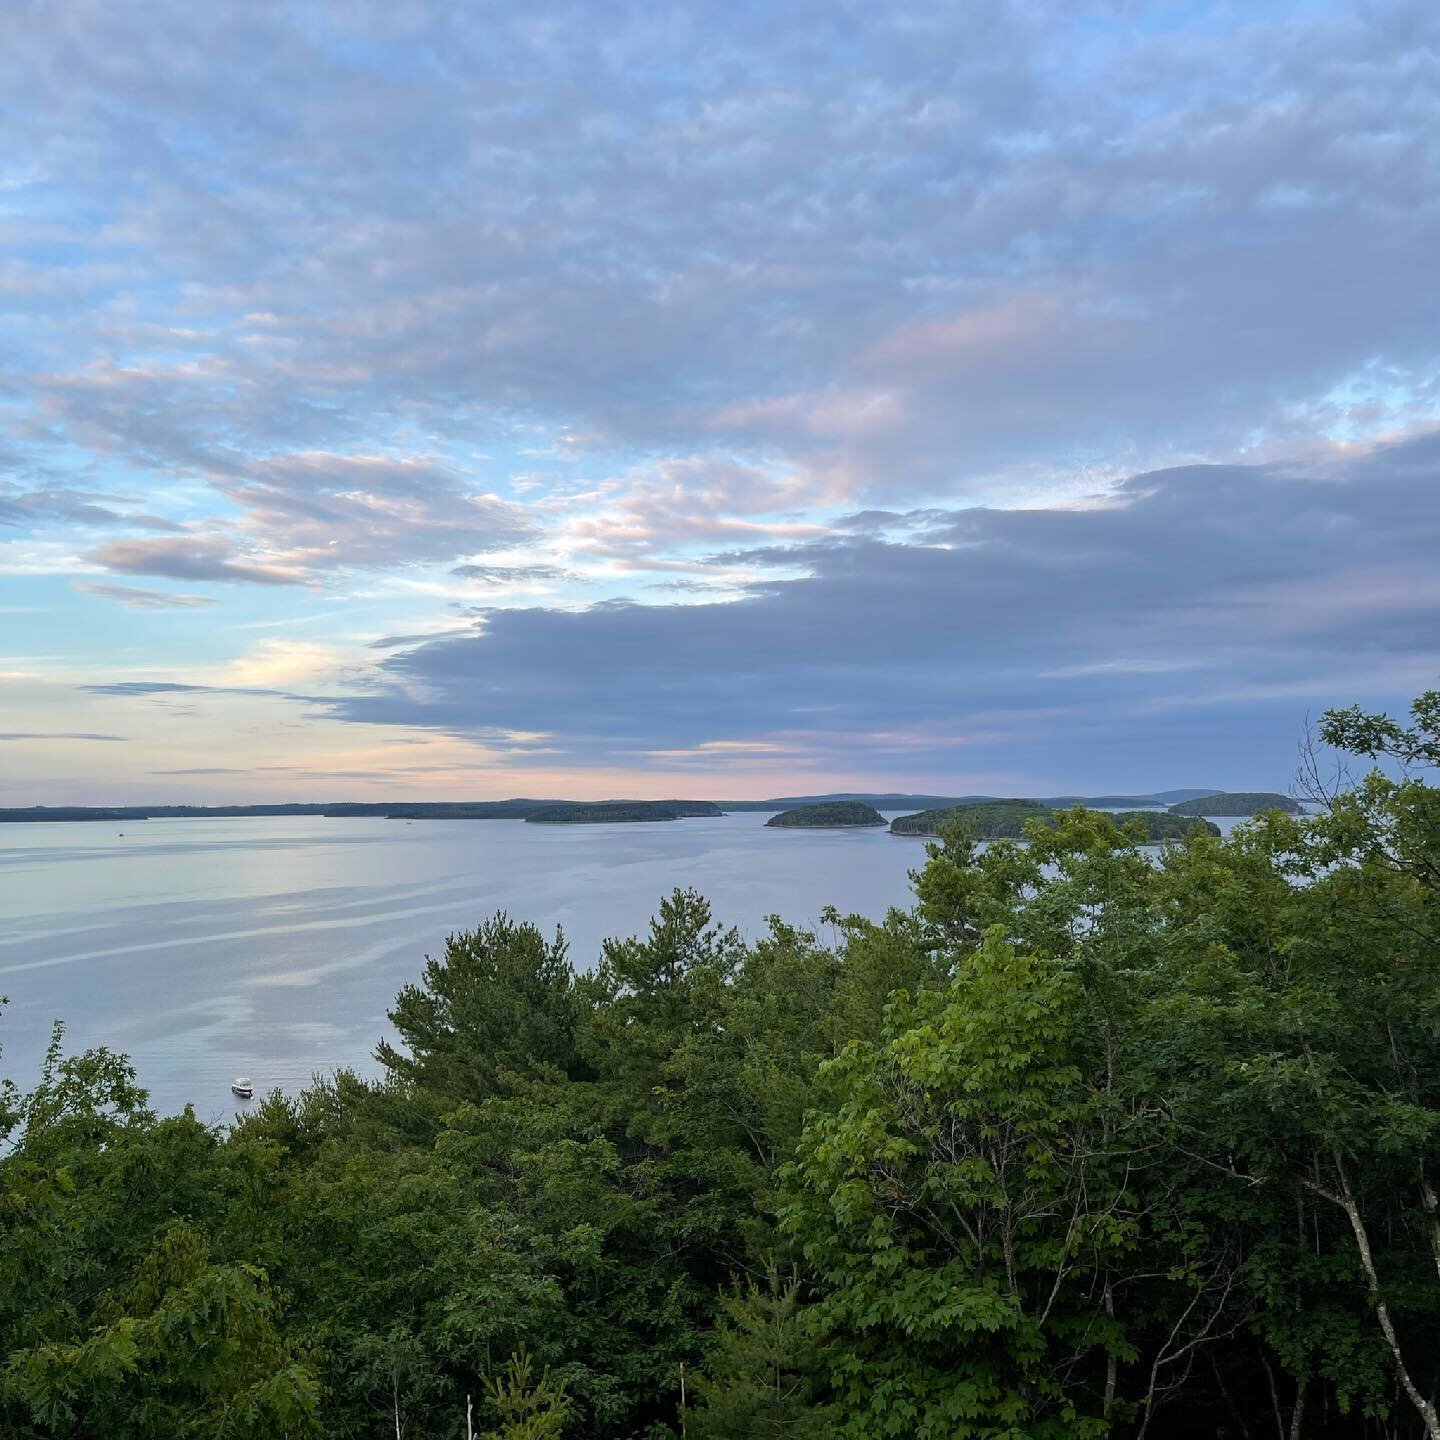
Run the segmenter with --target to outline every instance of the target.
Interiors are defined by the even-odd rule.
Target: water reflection
[[[70,1048],[105,1044],[132,1054],[158,1108],[172,1111],[191,1101],[205,1119],[232,1114],[231,1076],[248,1073],[260,1089],[296,1089],[313,1075],[343,1064],[367,1069],[394,993],[453,932],[499,909],[566,931],[577,964],[592,965],[603,937],[643,929],[661,896],[680,884],[696,885],[712,900],[718,918],[753,935],[772,911],[798,923],[815,923],[826,904],[876,916],[907,897],[906,871],[920,858],[919,844],[877,832],[767,830],[761,813],[667,824],[550,828],[511,822],[416,822],[308,817],[127,822],[125,833],[69,824],[0,826],[0,989],[12,1000],[0,1026],[5,1072],[24,1082],[33,1074],[54,1016],[66,1020]]]

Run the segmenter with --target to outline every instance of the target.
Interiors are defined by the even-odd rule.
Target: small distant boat
[[[253,1097],[253,1085],[249,1078],[239,1077],[230,1082],[232,1091],[236,1096],[247,1100]]]

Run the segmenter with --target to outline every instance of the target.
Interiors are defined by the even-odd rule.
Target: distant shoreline
[[[565,819],[633,823],[662,818],[693,818],[743,812],[775,813],[806,807],[854,803],[888,811],[913,812],[1001,803],[993,796],[948,796],[890,793],[777,797],[747,800],[579,801],[522,797],[497,801],[287,802],[222,805],[171,804],[96,806],[70,805],[0,807],[0,824],[63,823],[134,823],[154,819],[298,818],[428,820],[558,820],[563,810]],[[1064,810],[1078,805],[1094,809],[1164,809],[1185,806],[1176,813],[1207,813],[1199,808],[1207,798],[1223,799],[1232,792],[1190,788],[1137,794],[1071,795],[1038,798],[1028,803]],[[668,809],[676,813],[667,817],[660,813]]]

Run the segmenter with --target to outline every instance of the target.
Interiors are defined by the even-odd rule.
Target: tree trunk
[[[1350,1222],[1358,1253],[1378,1322],[1395,1362],[1400,1383],[1422,1420],[1427,1440],[1440,1440],[1440,1419],[1435,1406],[1418,1389],[1405,1365],[1393,1319],[1382,1294],[1366,1226],[1348,1181],[1348,1176],[1339,1155],[1334,1155],[1333,1161],[1341,1189],[1338,1194],[1325,1190],[1313,1181],[1306,1181],[1308,1187],[1342,1208]]]
[[[1261,1362],[1267,1376],[1273,1416],[1279,1440],[1285,1440],[1285,1428],[1283,1422],[1282,1412],[1272,1366],[1262,1350],[1260,1356]]]
[[[1420,1179],[1422,1202],[1430,1223],[1430,1242],[1438,1276],[1440,1276],[1440,1205],[1437,1205],[1437,1195],[1424,1171],[1422,1163]]]
[[[1111,1347],[1107,1352],[1106,1377],[1102,1415],[1107,1421],[1110,1416],[1113,1405],[1117,1383],[1117,1361],[1114,1353],[1112,1336]],[[1113,1320],[1114,1312],[1113,1290],[1107,1278],[1104,1293],[1104,1303],[1107,1316]]]

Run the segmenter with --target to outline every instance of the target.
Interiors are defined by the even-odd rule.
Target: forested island
[[[890,825],[892,834],[937,835],[943,826],[955,823],[963,824],[974,839],[986,839],[1022,836],[1026,820],[1044,817],[1051,813],[1049,807],[1036,799],[990,800],[957,806],[935,808],[896,818]]]
[[[1067,811],[1051,808],[1042,802],[1025,799],[1015,799],[923,811],[912,815],[897,817],[890,825],[891,834],[935,837],[947,826],[960,824],[973,839],[985,841],[1024,836],[1027,822],[1036,821],[1054,829]],[[1219,827],[1208,821],[1163,811],[1140,811],[1113,812],[1107,817],[1122,830],[1137,825],[1148,843],[1182,838],[1197,828],[1214,835],[1220,835]]]
[[[1292,815],[1303,814],[1303,806],[1289,796],[1268,792],[1224,792],[1213,796],[1179,802],[1169,807],[1171,814],[1190,816],[1249,817],[1273,809]]]
[[[801,806],[778,813],[766,822],[767,827],[784,828],[859,828],[883,826],[886,822],[876,809],[868,804],[852,801],[834,801],[817,804]]]
[[[611,801],[547,806],[529,812],[524,818],[530,823],[563,824],[652,822],[671,821],[687,818],[722,816],[723,811],[712,802],[674,801],[639,802],[635,801]]]
[[[960,834],[929,845],[909,904],[876,921],[830,911],[824,936],[779,920],[748,940],[719,923],[692,889],[665,899],[647,932],[572,958],[562,937],[500,914],[452,937],[396,997],[375,1080],[344,1072],[260,1101],[228,1128],[151,1112],[134,1069],[112,1050],[67,1054],[58,1031],[40,1074],[0,1089],[0,1431],[16,1440],[341,1440],[479,1435],[484,1440],[910,1440],[1261,1440],[1424,1440],[1435,1435],[1440,1352],[1434,1189],[1440,1142],[1440,794],[1423,776],[1440,762],[1440,691],[1417,701],[1412,728],[1350,710],[1326,713],[1321,738],[1354,756],[1408,762],[1399,779],[1377,770],[1309,817],[1271,811],[1225,839],[1195,828],[1157,864],[1103,812],[1067,811],[1029,840],[978,848]]]

